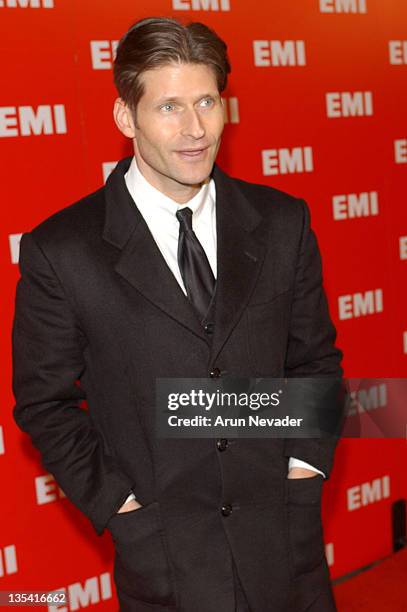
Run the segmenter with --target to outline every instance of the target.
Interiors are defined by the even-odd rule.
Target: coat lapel
[[[114,269],[147,299],[171,317],[207,342],[209,342],[195,312],[166,263],[153,238],[141,214],[135,205],[125,184],[124,176],[131,162],[131,158],[125,158],[119,162],[116,168],[109,177],[105,187],[106,201],[106,212],[103,238],[122,251]]]
[[[264,226],[260,223],[262,218],[238,187],[235,181],[222,172],[219,167],[215,166],[213,174],[216,187],[217,245],[217,283],[215,309],[215,322],[210,363],[214,363],[218,355],[243,313],[256,284],[263,262],[266,249],[263,234]]]
[[[255,286],[264,257],[265,249],[262,238],[262,218],[232,179],[215,166],[213,173],[216,189],[217,257],[217,275],[215,309],[215,324],[212,342],[211,362],[213,363],[242,314]],[[106,211],[103,238],[122,251],[114,269],[152,303],[209,344],[209,340],[203,329],[191,304],[181,289],[161,254],[141,214],[135,205],[127,189],[124,178],[131,161],[131,157],[121,160],[108,179],[105,187],[106,201]]]

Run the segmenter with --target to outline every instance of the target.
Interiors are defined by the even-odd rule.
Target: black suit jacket
[[[277,190],[233,179],[215,166],[218,272],[213,334],[209,338],[165,262],[123,181],[131,158],[120,161],[103,188],[55,214],[22,236],[13,337],[15,420],[41,452],[44,465],[54,476],[69,499],[89,517],[99,535],[107,526],[116,544],[115,577],[118,590],[132,602],[130,609],[151,612],[151,602],[161,611],[233,612],[232,558],[236,565],[253,612],[304,610],[327,582],[319,509],[323,477],[287,480],[288,457],[301,458],[330,475],[335,440],[234,439],[223,452],[212,439],[178,440],[158,439],[154,432],[155,377],[207,377],[215,366],[223,375],[263,377],[341,375],[341,352],[334,347],[335,334],[322,287],[320,256],[305,202]],[[132,488],[143,507],[130,513],[116,514]],[[220,511],[224,503],[233,508],[227,517]],[[88,411],[78,404],[86,398]]]

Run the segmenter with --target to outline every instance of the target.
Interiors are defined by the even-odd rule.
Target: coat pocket
[[[295,479],[286,479],[286,499],[289,539],[292,567],[294,577],[312,570],[322,562],[325,555],[321,517],[321,503],[322,487],[324,478],[319,474],[315,477]]]
[[[170,567],[168,562],[163,531],[160,518],[158,502],[154,502],[135,510],[118,514],[111,518],[107,526],[112,536],[115,546],[115,552],[114,577],[117,588],[136,599],[151,603],[162,604],[175,604],[175,592],[172,584]]]

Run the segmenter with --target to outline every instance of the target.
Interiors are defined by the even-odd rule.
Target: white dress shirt
[[[204,183],[198,193],[186,203],[181,205],[158,190],[147,181],[139,170],[134,157],[125,176],[125,181],[128,189],[147,225],[168,266],[186,295],[186,292],[179,268],[177,255],[179,232],[179,222],[176,216],[176,212],[181,209],[187,207],[193,211],[193,229],[206,254],[215,278],[217,274],[216,241],[216,211],[215,207],[216,193],[215,184],[213,178]]]
[[[141,173],[134,156],[125,177],[126,186],[134,202],[144,219],[165,261],[185,294],[186,292],[178,265],[178,249],[179,223],[176,217],[176,212],[181,209],[187,207],[193,211],[193,229],[206,254],[216,280],[217,275],[216,220],[216,188],[213,178],[204,183],[198,193],[185,204],[180,204],[165,195],[150,184]],[[289,457],[288,468],[303,467],[319,473],[325,477],[324,473],[300,459]],[[132,494],[126,499],[126,503],[136,497]]]

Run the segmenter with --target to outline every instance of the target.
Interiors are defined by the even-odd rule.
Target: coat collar
[[[217,257],[217,275],[214,329],[211,358],[213,363],[243,312],[253,290],[263,261],[265,249],[262,238],[262,217],[248,200],[236,182],[215,165],[212,174],[216,187]],[[209,342],[207,337],[191,305],[164,260],[141,214],[135,205],[126,186],[124,178],[132,158],[128,157],[120,161],[108,179],[105,188],[106,208],[103,238],[119,249],[121,253],[115,267],[116,271],[149,300],[196,335]]]

